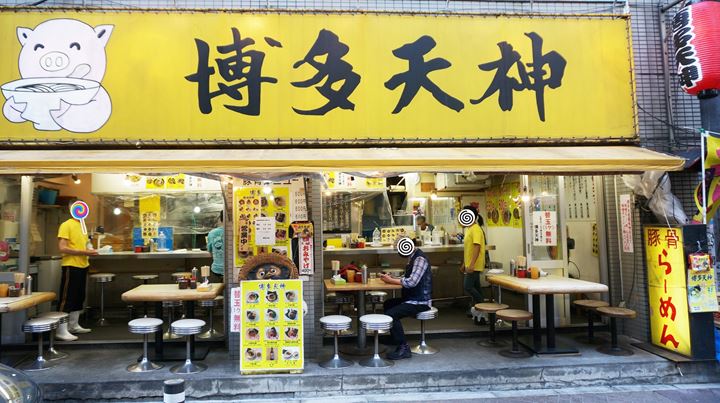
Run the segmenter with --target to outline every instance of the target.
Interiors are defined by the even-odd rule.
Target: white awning
[[[415,172],[454,172],[471,171],[489,173],[555,173],[559,174],[630,173],[652,170],[674,171],[683,169],[684,159],[633,146],[560,146],[556,147],[466,147],[403,148],[261,149],[171,149],[115,150],[6,150],[0,153],[0,174],[91,173],[113,173],[136,172],[148,173],[201,172],[207,173],[260,172],[315,172],[338,171]]]

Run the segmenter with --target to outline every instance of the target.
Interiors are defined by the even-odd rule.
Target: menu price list
[[[302,371],[304,364],[302,330],[302,284],[300,280],[258,280],[241,282],[242,313],[240,370],[244,373],[257,372],[289,372]]]

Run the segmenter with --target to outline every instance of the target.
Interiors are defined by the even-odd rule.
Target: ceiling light
[[[81,179],[77,176],[78,175],[72,174],[71,177],[74,183],[76,184],[80,184],[81,183]]]
[[[522,195],[521,196],[521,201],[524,203],[526,203],[530,201],[530,195],[526,186],[524,186]]]
[[[113,214],[116,215],[116,216],[121,214],[122,210],[119,208],[117,207],[113,209]]]
[[[430,199],[433,200],[437,200],[438,198],[437,192],[438,191],[434,190],[431,192]]]
[[[196,206],[193,208],[193,212],[196,213],[196,214],[201,212],[201,210],[200,206]]]
[[[270,185],[270,183],[266,183],[263,185],[262,192],[267,195],[268,195],[272,193],[272,188]]]

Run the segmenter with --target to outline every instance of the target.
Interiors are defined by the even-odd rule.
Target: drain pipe
[[[19,244],[20,246],[18,260],[18,266],[19,272],[28,274],[29,270],[30,254],[31,241],[30,236],[30,230],[32,215],[32,206],[34,186],[32,176],[21,176],[21,183],[20,217],[19,230]]]
[[[618,269],[620,284],[620,300],[618,304],[621,307],[625,307],[624,290],[623,268],[622,245],[622,241],[621,237],[619,233],[621,229],[621,221],[619,209],[618,189],[617,184],[617,175],[613,176],[614,184],[614,195],[616,218],[616,225],[617,231],[616,231],[618,246],[618,251],[619,271]]]
[[[659,4],[658,17],[658,21],[660,29],[659,33],[662,49],[663,76],[664,80],[664,94],[666,110],[669,146],[669,149],[672,149],[675,143],[674,120],[671,99],[671,86],[669,68],[668,70],[669,60],[667,41],[667,28],[664,20],[665,16],[665,8]],[[678,1],[673,4],[679,3],[681,1]]]

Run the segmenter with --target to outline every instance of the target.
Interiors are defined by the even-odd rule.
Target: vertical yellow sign
[[[648,290],[652,343],[661,347],[687,356],[691,356],[691,344],[685,270],[685,257],[683,247],[682,230],[678,228],[660,227],[645,227],[644,236],[648,273]]]
[[[301,372],[304,366],[303,335],[302,284],[301,280],[262,280],[258,281],[241,281],[242,310],[240,352],[240,373],[289,372]]]

